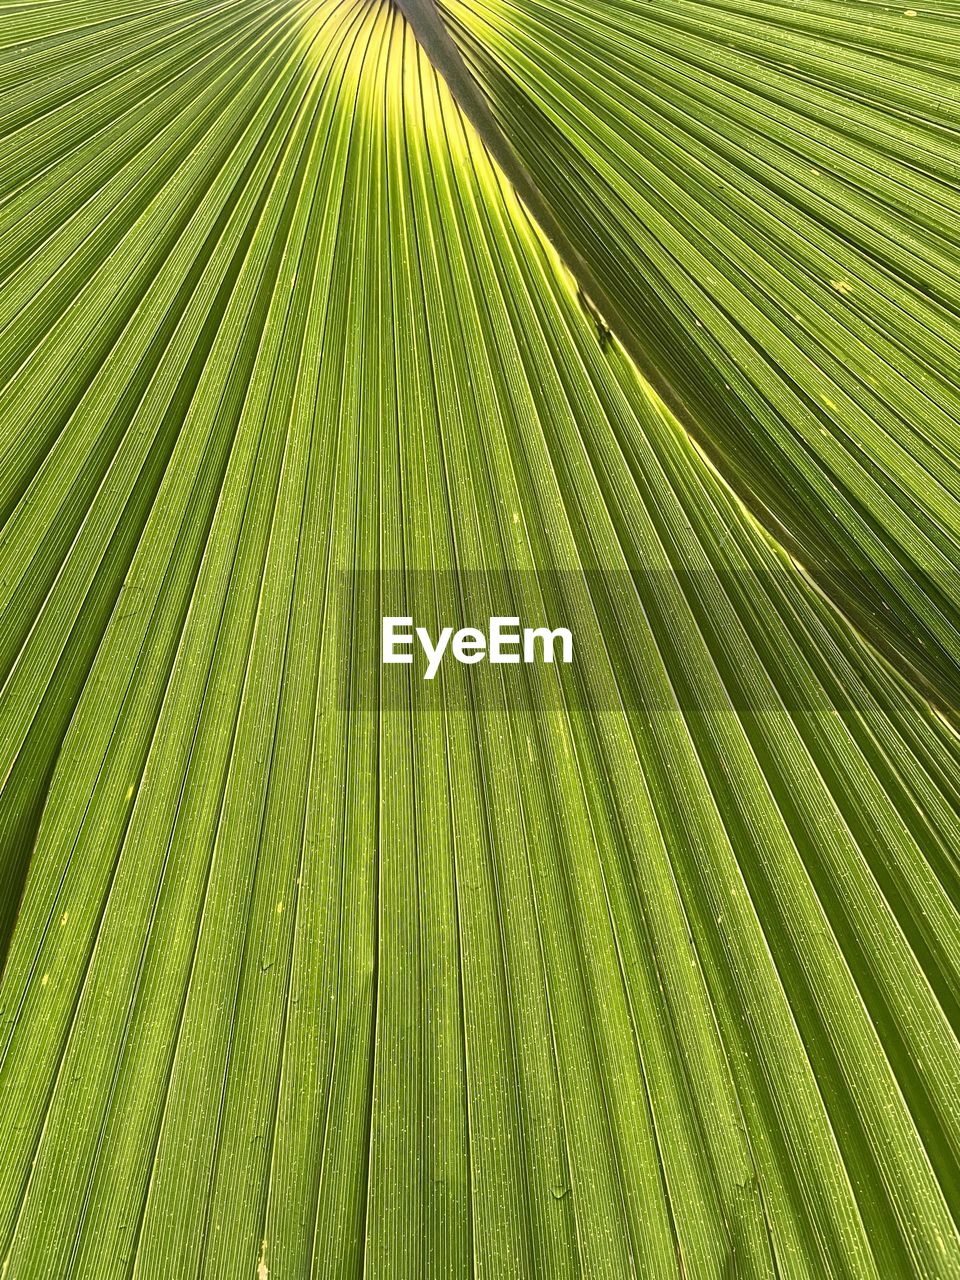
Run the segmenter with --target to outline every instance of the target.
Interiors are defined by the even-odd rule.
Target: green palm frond
[[[449,5],[444,15],[535,194],[526,204],[397,9],[377,2],[55,0],[0,7],[0,386],[0,866],[6,962],[0,992],[0,1255],[4,1280],[603,1277],[607,1279],[960,1277],[959,748],[954,711],[953,473],[947,204],[952,136],[929,96],[955,76],[949,12],[930,26],[879,10],[868,28],[844,5],[732,4]],[[571,628],[570,666],[384,668],[379,661],[380,617],[411,611],[427,628],[515,613]],[[790,169],[833,149],[852,174],[820,187]],[[879,278],[915,297],[912,311],[874,312]],[[639,270],[654,239],[690,281]],[[910,278],[906,257],[943,268],[943,297]],[[813,272],[844,240],[846,292]],[[690,183],[682,211],[647,183],[675,184],[682,150]],[[839,112],[874,120],[879,136],[852,144]],[[905,151],[879,164],[881,121]],[[814,391],[836,408],[812,420]]]
[[[537,0],[443,0],[454,31],[490,97],[497,118],[570,239],[591,268],[630,351],[752,507],[877,645],[926,681],[928,692],[955,717],[960,697],[960,466],[960,188],[960,13],[940,4],[919,11],[875,4],[720,3],[715,0],[579,0],[562,6]]]

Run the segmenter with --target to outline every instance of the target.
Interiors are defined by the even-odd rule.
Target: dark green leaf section
[[[606,318],[741,495],[851,618],[953,716],[960,706],[960,294],[957,284],[960,214],[960,15],[948,7],[768,3],[763,0],[573,0],[445,0],[440,8],[523,165],[611,305]]]
[[[960,1277],[960,1050],[958,1044],[960,749],[953,731],[857,634],[756,523],[577,300],[577,286],[532,224],[395,11],[362,3],[63,3],[3,9],[7,54],[2,183],[2,442],[0,800],[6,875],[27,881],[0,989],[0,1252],[4,1280],[468,1278],[904,1278]],[[572,667],[515,668],[481,685],[473,668],[445,664],[436,682],[379,666],[377,623],[391,583],[415,582],[418,619],[436,631],[470,586],[481,621],[529,600],[576,637]]]

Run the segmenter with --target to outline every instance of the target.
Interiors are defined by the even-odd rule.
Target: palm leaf
[[[920,12],[869,4],[792,5],[752,2],[606,0],[556,5],[537,0],[445,0],[445,11],[521,160],[596,281],[599,302],[634,356],[755,511],[869,635],[954,716],[958,705],[960,516],[960,295],[957,288],[960,16],[942,5]]]
[[[692,442],[690,429],[638,374],[634,336],[610,342],[558,251],[569,246],[604,285],[605,261],[544,182],[537,189],[561,243],[544,234],[397,10],[363,3],[58,1],[4,8],[0,365],[2,369],[0,835],[9,949],[2,981],[0,1229],[5,1280],[59,1277],[273,1276],[908,1277],[958,1276],[958,741],[899,666],[930,681],[937,670],[891,621],[882,634],[889,663],[771,536]],[[379,663],[379,618],[409,610],[430,626],[510,612],[572,628],[571,667],[442,668],[436,682]],[[852,57],[849,94],[867,104],[885,59],[833,5],[782,16],[786,41]],[[466,9],[453,22],[521,164],[540,181],[520,123],[497,99],[514,36],[538,32],[533,11],[469,39]],[[756,441],[771,469],[730,468],[748,499],[767,475],[778,520],[816,556],[814,491],[788,487],[770,415]],[[838,528],[836,562],[898,592],[881,558],[904,479],[892,497]],[[904,77],[951,75],[946,50],[917,38],[901,55]],[[772,7],[741,3],[700,16],[764,33]],[[677,344],[661,354],[710,379],[710,361]],[[938,237],[919,218],[913,231],[934,253]],[[946,458],[950,437],[924,428]]]

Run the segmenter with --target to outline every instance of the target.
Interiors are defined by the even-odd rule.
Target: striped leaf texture
[[[939,1],[923,11],[865,0],[852,4],[747,0],[441,0],[506,132],[597,278],[617,329],[631,352],[753,509],[879,647],[926,683],[929,693],[956,718],[960,700],[960,291],[957,266],[960,255],[960,9]]]
[[[0,1274],[4,1280],[939,1280],[960,1277],[960,743],[957,736],[957,288],[951,266],[960,13],[830,3],[445,0],[443,11],[364,0],[49,0],[0,6],[0,939]],[[512,614],[572,630],[570,665],[383,667],[379,625],[388,612],[439,628]]]

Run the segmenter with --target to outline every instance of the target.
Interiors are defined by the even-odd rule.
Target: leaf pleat
[[[0,482],[0,852],[9,949],[0,990],[0,1252],[5,1280],[93,1277],[591,1277],[931,1277],[958,1277],[960,745],[953,729],[777,544],[578,297],[578,285],[509,186],[398,12],[383,4],[53,2],[4,9],[13,92],[3,114],[0,286],[3,472]],[[512,614],[572,629],[573,664],[505,667],[381,667],[379,620],[388,611],[430,628]],[[809,366],[857,405],[858,440],[899,501],[915,465],[943,480],[931,545],[948,554],[954,449],[926,418],[911,441],[892,423],[906,356],[879,391],[890,420],[818,354]],[[834,5],[782,18],[812,102],[827,100],[810,47],[818,13],[867,110],[881,111],[873,69],[900,27],[880,15],[873,39]],[[915,114],[931,77],[951,75],[946,49],[918,34],[906,48],[898,111]],[[837,542],[879,569],[890,531],[864,489]],[[770,4],[710,5],[716,29],[767,31]],[[530,10],[482,36],[505,59],[546,15]],[[781,515],[816,521],[812,486],[782,491]],[[810,287],[804,305],[839,323],[834,297]],[[917,320],[900,338],[918,363],[930,355]],[[766,254],[782,302],[799,277]],[[931,262],[950,233],[915,223]],[[941,179],[933,141],[915,188]],[[933,628],[932,597],[918,590],[916,618]],[[773,467],[776,438],[772,429],[754,442]],[[795,227],[779,239],[786,260],[803,238]],[[811,126],[796,145],[826,146]]]
[[[743,498],[863,630],[953,716],[958,705],[960,517],[960,301],[957,272],[960,22],[950,8],[905,9],[843,4],[797,5],[688,0],[665,5],[639,0],[583,0],[562,6],[538,0],[445,0],[441,7],[504,132],[604,293],[593,302]]]

